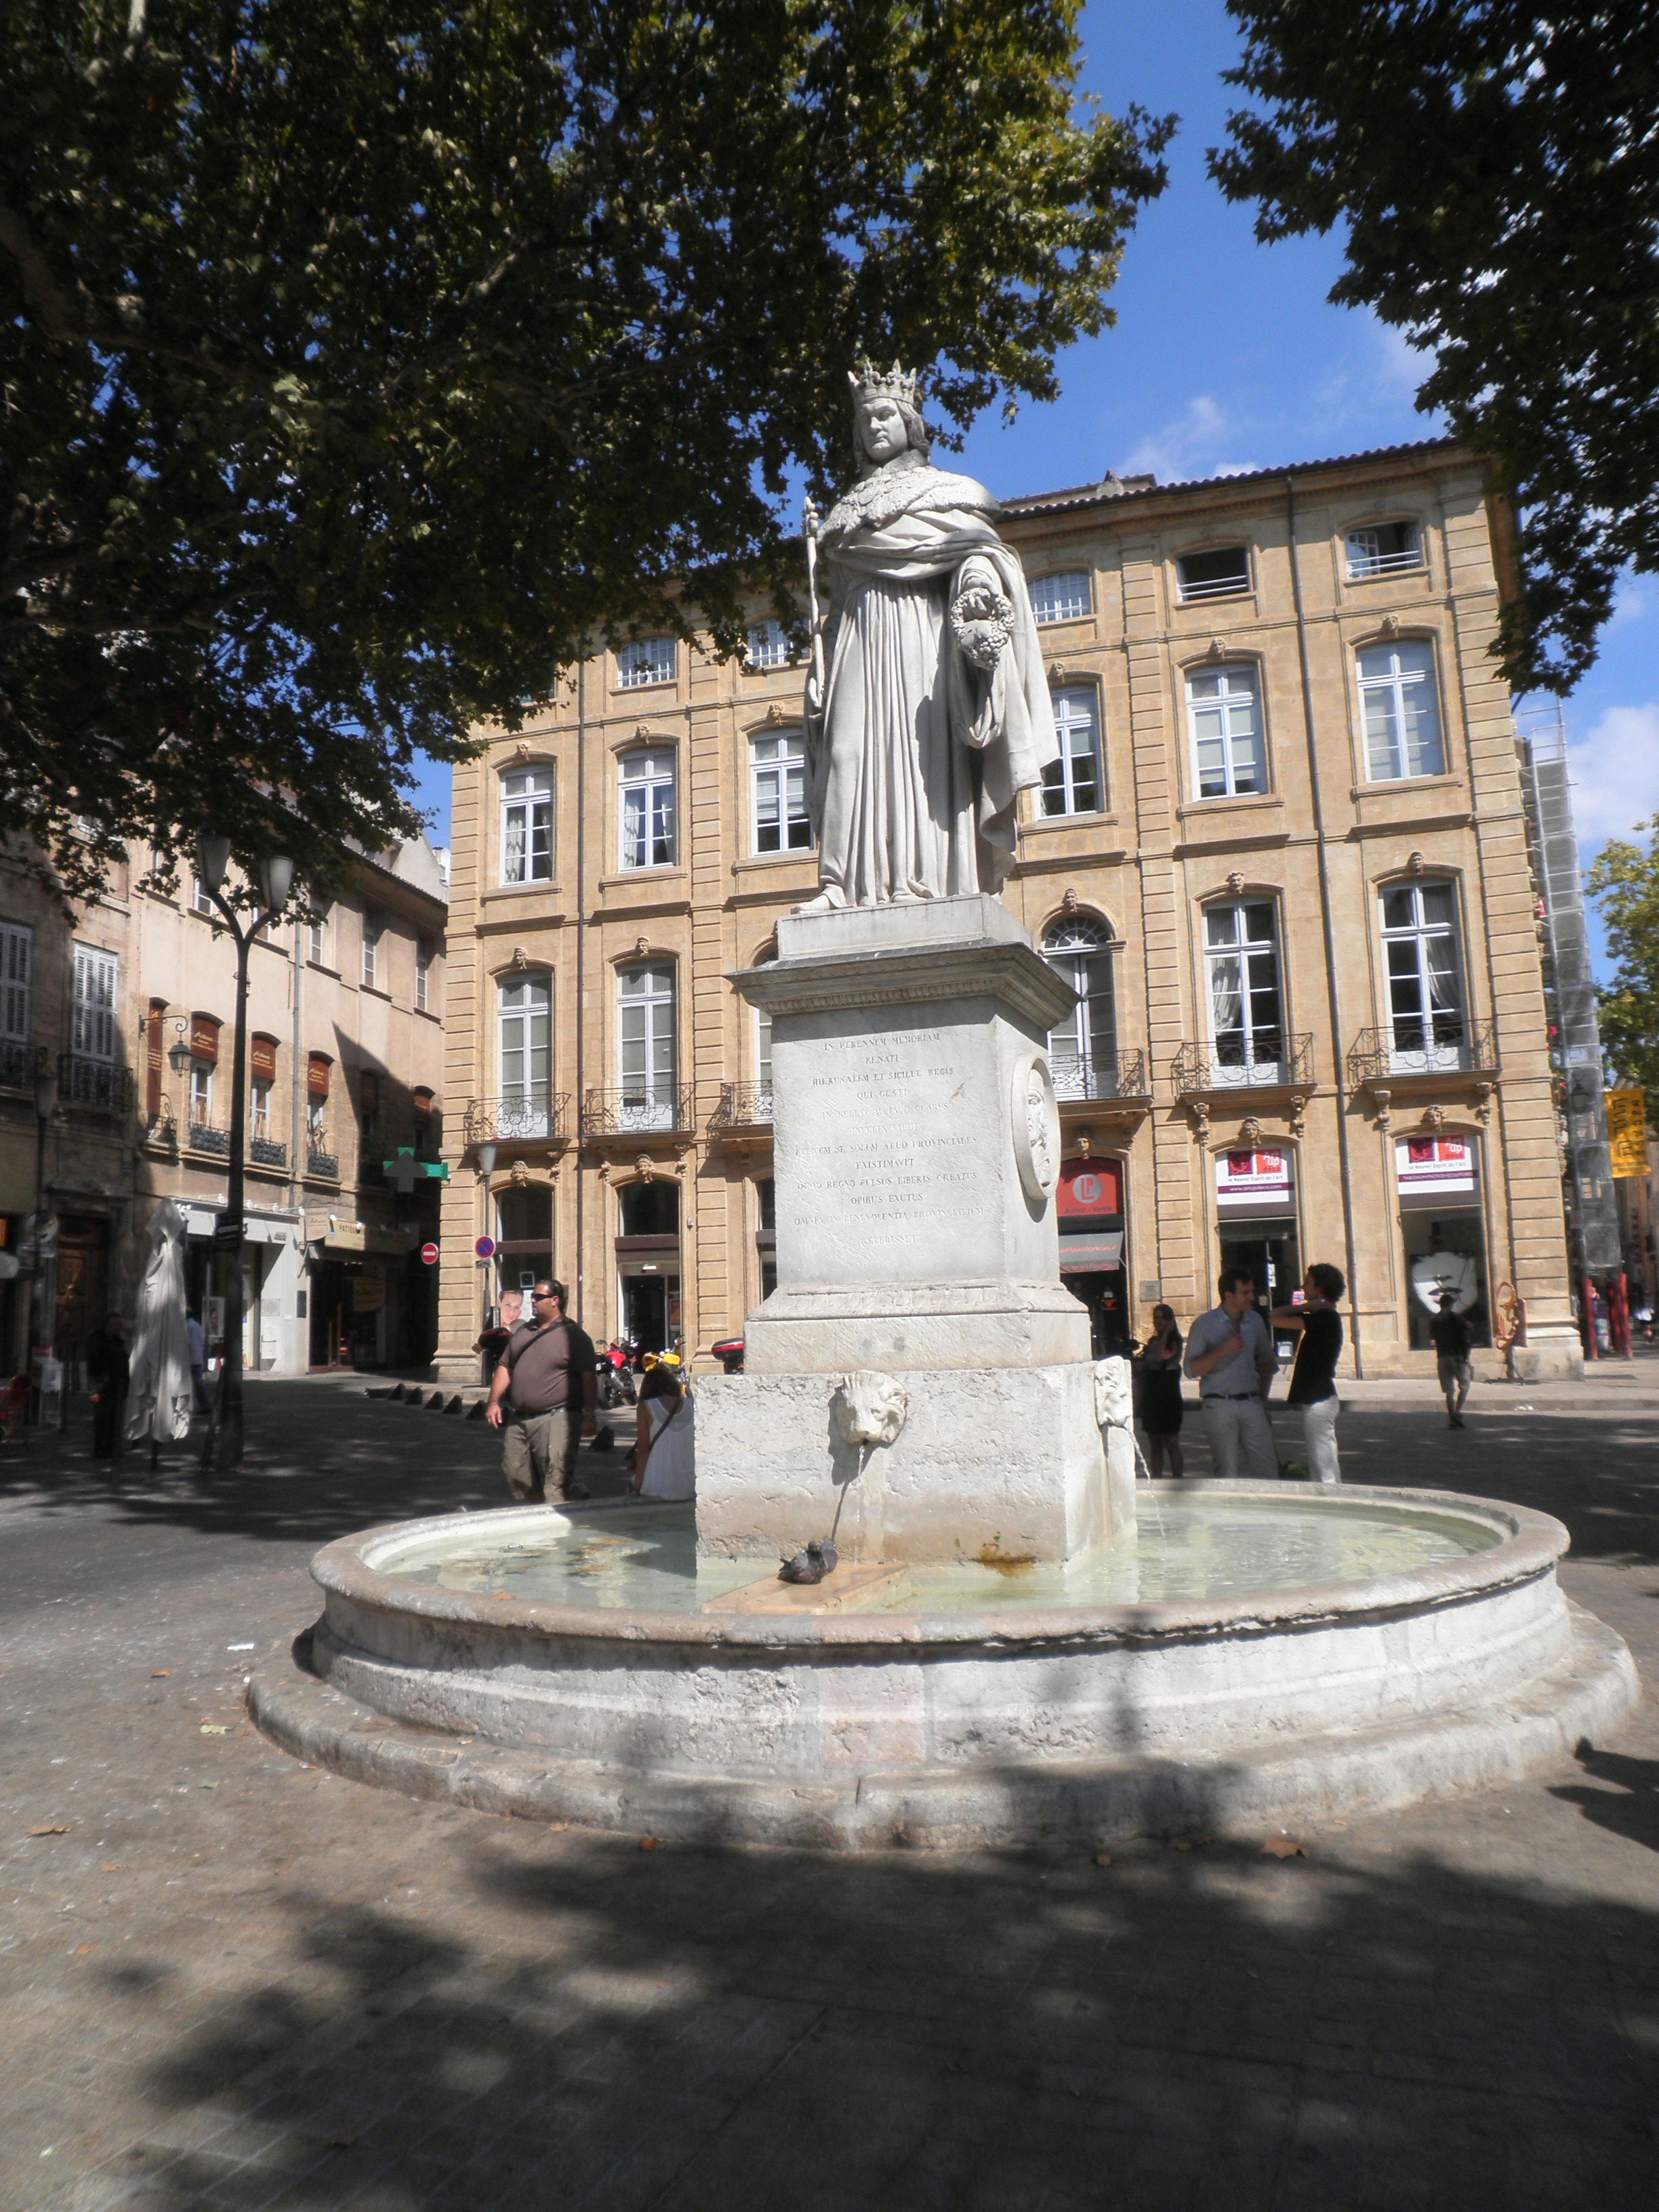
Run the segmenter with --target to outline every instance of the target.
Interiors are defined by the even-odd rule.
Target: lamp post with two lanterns
[[[285,856],[268,856],[258,871],[264,909],[244,929],[222,890],[230,860],[230,839],[205,834],[198,840],[197,870],[205,890],[236,943],[237,967],[234,1033],[233,1082],[227,1206],[215,1231],[216,1254],[223,1257],[226,1269],[222,1355],[216,1403],[202,1452],[202,1468],[229,1471],[240,1466],[243,1451],[244,1190],[246,1095],[248,956],[252,939],[286,907],[294,882],[295,861]]]

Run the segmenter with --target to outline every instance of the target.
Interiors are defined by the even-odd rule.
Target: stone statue
[[[842,1376],[831,1398],[831,1419],[837,1441],[846,1446],[872,1448],[891,1445],[903,1429],[908,1414],[908,1399],[905,1387],[893,1376],[865,1370]]]
[[[998,503],[980,483],[929,465],[929,436],[919,410],[916,378],[896,367],[881,374],[865,362],[852,377],[860,478],[832,509],[816,543],[808,514],[809,565],[822,547],[830,596],[820,630],[814,580],[814,651],[805,702],[813,816],[820,854],[820,891],[802,912],[997,890],[1015,854],[1017,798],[1060,753],[1036,630],[1019,562],[993,527]]]

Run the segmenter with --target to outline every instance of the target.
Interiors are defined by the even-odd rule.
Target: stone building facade
[[[1488,1351],[1501,1288],[1516,1285],[1528,1309],[1527,1372],[1577,1370],[1536,921],[1510,697],[1489,656],[1508,559],[1508,521],[1468,453],[1442,441],[1285,470],[1167,487],[1138,477],[1007,501],[1003,532],[1024,560],[1043,637],[1066,758],[1028,795],[1006,902],[1079,994],[1078,1014],[1050,1038],[1068,1157],[1060,1200],[1063,1277],[1091,1309],[1098,1347],[1145,1333],[1156,1299],[1187,1320],[1212,1302],[1218,1268],[1238,1261],[1282,1302],[1311,1260],[1334,1261],[1353,1285],[1349,1355],[1366,1374],[1428,1370],[1430,1297],[1451,1285]],[[770,1109],[768,1036],[727,977],[773,955],[777,920],[816,888],[799,736],[802,674],[776,624],[759,617],[744,665],[648,639],[576,670],[548,713],[456,774],[450,940],[448,1134],[440,1361],[447,1377],[473,1374],[480,1317],[499,1293],[549,1266],[567,1277],[589,1331],[683,1344],[703,1364],[770,1285]],[[492,1191],[482,1189],[476,1143],[497,1145]],[[471,1255],[485,1233],[502,1248],[487,1267]]]
[[[142,888],[149,855],[135,849],[97,900],[65,913],[15,854],[0,853],[0,1372],[21,1371],[33,1347],[51,1344],[72,1360],[88,1331],[112,1311],[131,1316],[155,1204],[172,1197],[186,1213],[188,1290],[211,1331],[222,1288],[211,1237],[227,1195],[235,973],[234,945],[190,876],[173,899]],[[435,1273],[418,1255],[438,1231],[437,1183],[394,1170],[413,1189],[400,1194],[384,1168],[404,1148],[436,1163],[441,1139],[446,867],[425,841],[354,863],[348,888],[318,922],[283,922],[254,942],[249,963],[245,1361],[252,1368],[288,1374],[330,1364],[426,1361],[436,1340]],[[39,1212],[57,1224],[56,1252],[34,1249],[28,1219]]]

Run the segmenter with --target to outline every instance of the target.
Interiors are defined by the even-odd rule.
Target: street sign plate
[[[240,1244],[244,1240],[244,1224],[240,1218],[222,1215],[216,1222],[213,1240],[216,1248],[233,1248]]]
[[[421,1249],[421,1258],[425,1265],[433,1266],[437,1264],[440,1257],[440,1248],[435,1243],[427,1243]]]
[[[479,1259],[487,1260],[494,1256],[496,1248],[495,1240],[486,1236],[477,1239],[475,1243],[475,1253]]]

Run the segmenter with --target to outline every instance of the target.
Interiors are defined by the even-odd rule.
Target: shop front
[[[1221,1269],[1241,1268],[1254,1279],[1260,1310],[1291,1303],[1301,1283],[1304,1270],[1297,1208],[1294,1153],[1290,1150],[1254,1149],[1221,1152],[1215,1161],[1216,1204]],[[1278,1333],[1281,1353],[1295,1341],[1293,1333]]]
[[[1473,1136],[1435,1134],[1401,1139],[1394,1144],[1395,1169],[1405,1263],[1408,1342],[1413,1350],[1431,1351],[1430,1322],[1440,1310],[1441,1292],[1453,1292],[1453,1310],[1465,1319],[1473,1343],[1485,1347],[1492,1343],[1485,1216],[1482,1200],[1479,1146]]]
[[[411,1232],[338,1222],[309,1243],[307,1293],[309,1364],[313,1370],[346,1368],[362,1370],[420,1363],[422,1354],[409,1355],[408,1258],[412,1249]]]
[[[682,1332],[679,1184],[670,1177],[653,1177],[625,1185],[618,1194],[621,1231],[614,1244],[623,1338],[647,1352],[675,1349]]]
[[[1131,1340],[1125,1259],[1124,1167],[1121,1160],[1085,1158],[1064,1162],[1056,1195],[1061,1281],[1089,1311],[1092,1355],[1098,1358],[1127,1350]]]

